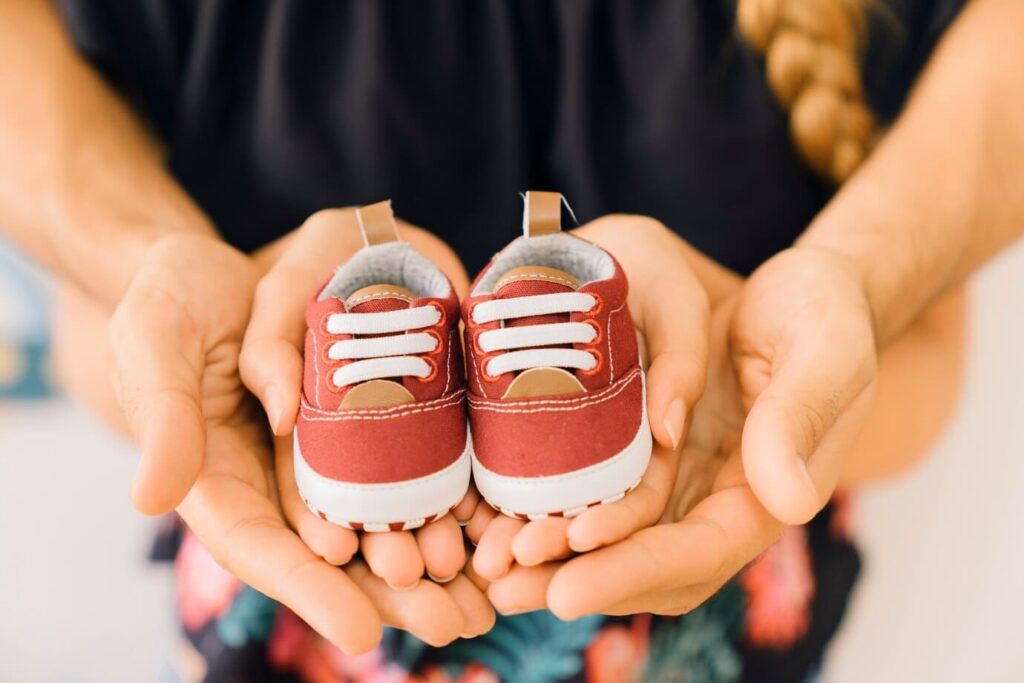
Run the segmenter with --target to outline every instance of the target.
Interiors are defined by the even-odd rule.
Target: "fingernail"
[[[685,418],[685,404],[681,398],[677,398],[670,403],[663,421],[663,425],[670,437],[672,444],[672,449],[677,451],[681,440]]]
[[[392,589],[399,592],[406,592],[412,590],[418,586],[421,580],[417,579],[414,583],[406,586],[397,586],[385,580],[388,586]]]
[[[270,384],[267,388],[265,394],[265,406],[270,424],[272,430],[276,431],[280,421],[283,409],[282,404],[282,395],[279,387],[275,384]]]
[[[571,540],[569,542],[570,549],[575,552],[580,553],[588,552],[596,548],[598,544],[592,541],[584,542],[575,542]]]
[[[805,461],[801,457],[797,456],[795,459],[795,464],[798,474],[816,498],[818,495],[817,488],[810,474]]]
[[[435,576],[428,571],[427,574],[429,578],[433,581],[438,584],[443,584],[453,581],[458,575],[458,571],[450,576],[444,578],[440,578]]]
[[[472,639],[478,636],[476,635],[478,634],[468,633],[462,633],[464,634],[460,634],[460,638],[465,639]]]
[[[468,526],[470,522],[470,520],[460,520],[456,519],[458,526],[464,528]]]

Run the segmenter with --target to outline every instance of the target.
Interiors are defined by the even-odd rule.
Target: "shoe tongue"
[[[537,266],[526,266],[509,270],[496,283],[495,298],[500,299],[575,291],[579,285],[578,281],[568,273],[552,268]],[[546,367],[537,367],[518,373],[506,389],[503,398],[521,398],[582,393],[585,388],[574,375],[562,368]],[[507,327],[565,322],[570,321],[570,313],[539,315],[507,320],[503,323]],[[572,347],[568,343],[562,347]]]
[[[367,313],[382,312],[409,308],[415,298],[415,294],[404,288],[396,285],[386,284],[379,284],[364,287],[350,294],[344,301],[346,311],[354,313]]]
[[[399,378],[393,379],[376,379],[354,385],[348,389],[338,407],[340,410],[384,407],[410,403],[415,400],[413,396],[403,385]],[[380,284],[364,287],[350,294],[343,302],[348,313],[373,313],[405,309],[409,308],[416,297],[412,292],[400,286],[388,284]],[[365,338],[389,335],[359,335]]]
[[[525,266],[511,269],[496,282],[494,298],[499,299],[506,299],[537,295],[568,292],[575,291],[579,286],[578,280],[564,271],[542,266]],[[552,323],[568,322],[570,318],[569,313],[559,313],[524,317],[505,321],[505,327],[512,327]]]

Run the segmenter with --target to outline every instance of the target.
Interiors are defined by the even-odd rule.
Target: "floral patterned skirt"
[[[192,535],[175,523],[163,529],[153,555],[158,559],[173,559],[176,565],[178,608],[184,638],[176,673],[182,681],[230,682],[307,681],[316,683],[431,682],[624,683],[631,681],[710,683],[741,681],[802,682],[812,679],[827,645],[839,625],[861,564],[846,530],[850,503],[845,496],[839,497],[806,527],[791,527],[777,543],[730,582],[715,597],[683,617],[671,618],[643,614],[625,618],[591,616],[564,623],[546,611],[499,618],[493,630],[482,636],[434,649],[402,631],[386,630],[382,644],[368,655],[347,656],[326,642],[286,608],[241,583],[217,565]]]

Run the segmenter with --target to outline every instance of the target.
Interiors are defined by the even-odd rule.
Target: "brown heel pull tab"
[[[391,200],[386,200],[362,207],[356,210],[356,217],[366,246],[370,246],[399,240],[397,226],[391,206]]]
[[[527,191],[524,196],[524,205],[523,228],[524,236],[528,238],[546,234],[556,233],[561,230],[561,212],[563,200],[559,192]]]

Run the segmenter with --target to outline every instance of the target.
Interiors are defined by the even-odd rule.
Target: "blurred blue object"
[[[46,275],[9,242],[0,238],[0,399],[30,399],[51,396],[54,388],[49,370],[50,345],[51,284]]]

